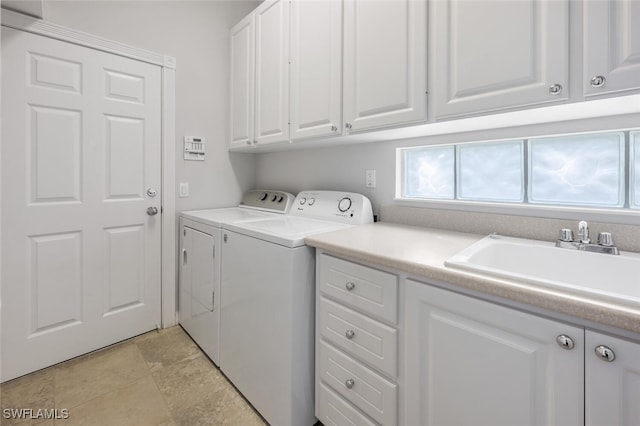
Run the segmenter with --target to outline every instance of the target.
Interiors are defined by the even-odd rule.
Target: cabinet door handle
[[[352,128],[352,124],[348,122],[346,124],[345,122],[345,127],[346,129],[350,129]]]
[[[346,380],[345,385],[347,389],[352,389],[354,387],[355,383],[354,379],[350,379],[352,378]]]
[[[604,345],[600,345],[595,348],[595,352],[599,359],[600,359],[606,362],[613,362],[615,359],[615,355],[614,351],[610,348]]]
[[[333,132],[337,132],[338,130],[337,126],[333,125],[331,127],[331,131]]]
[[[594,76],[590,81],[591,86],[595,88],[598,88],[604,86],[606,79],[605,77],[601,75],[596,75],[598,76]]]
[[[346,290],[351,291],[355,288],[355,283],[353,282],[347,282],[345,285]]]
[[[557,344],[563,349],[570,350],[574,348],[575,344],[573,340],[573,339],[566,335],[562,334],[557,336],[556,339]]]
[[[185,249],[182,250],[183,260],[183,265],[186,265],[187,263],[187,250]]]
[[[549,93],[553,95],[559,95],[562,91],[563,88],[562,85],[558,84],[554,84],[549,87]]]
[[[345,337],[350,340],[355,336],[355,331],[352,329],[350,329],[345,332]]]

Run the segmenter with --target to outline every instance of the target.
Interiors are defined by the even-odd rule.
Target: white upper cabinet
[[[230,34],[230,147],[240,147],[253,144],[254,131],[254,98],[255,68],[254,64],[255,56],[254,50],[255,42],[254,28],[255,24],[255,16],[252,12],[231,29]]]
[[[255,66],[256,71],[255,94],[255,140],[257,144],[288,141],[289,135],[289,2],[285,0],[270,0],[262,3],[255,11],[256,53]]]
[[[292,1],[291,8],[290,120],[291,139],[296,140],[341,134],[342,125],[342,0],[322,1]]]
[[[517,107],[523,107],[568,99],[568,63],[569,27],[568,4],[566,0],[479,1],[471,0],[440,0],[429,3],[433,6],[433,14],[430,23],[433,29],[432,73],[430,77],[431,93],[435,96],[434,105],[436,119],[476,113],[484,113]]]
[[[640,425],[640,344],[616,338],[587,330],[586,335],[585,358],[585,405],[586,413],[585,426],[612,425],[629,426]]]
[[[426,91],[427,13],[426,0],[344,0],[344,93],[343,102],[345,127],[347,131],[357,131],[422,122],[426,122]]]
[[[584,1],[583,51],[584,55],[583,80],[583,88],[584,96],[588,96],[640,89],[640,2],[636,0]]]

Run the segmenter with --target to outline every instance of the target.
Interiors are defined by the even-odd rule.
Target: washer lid
[[[181,216],[204,224],[216,227],[220,227],[224,224],[242,221],[253,220],[275,216],[280,216],[275,214],[257,210],[239,207],[233,207],[229,208],[225,208],[181,212]]]
[[[344,224],[331,221],[325,221],[301,217],[285,215],[264,219],[240,222],[223,225],[224,229],[226,229],[287,247],[292,248],[304,245],[304,238],[311,235],[343,229],[351,227],[353,225]]]

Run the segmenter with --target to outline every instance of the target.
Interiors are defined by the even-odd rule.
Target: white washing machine
[[[314,338],[315,294],[315,250],[303,244],[306,236],[371,222],[373,218],[371,204],[367,198],[359,194],[328,191],[302,191],[296,198],[288,215],[223,225],[221,327],[220,367],[225,374],[270,424],[281,426],[312,426],[316,421],[314,414]]]
[[[180,216],[179,307],[179,322],[192,338],[215,363],[219,366],[220,345],[219,341],[220,329],[220,310],[221,248],[220,241],[221,227],[225,224],[280,216],[288,212],[294,198],[293,194],[277,191],[254,190],[246,193],[238,207],[181,212]]]

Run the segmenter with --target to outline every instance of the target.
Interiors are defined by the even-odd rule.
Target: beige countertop
[[[438,283],[442,283],[475,293],[479,293],[502,300],[516,302],[518,307],[527,306],[558,314],[564,317],[586,320],[583,324],[591,329],[593,325],[603,325],[602,330],[620,329],[621,334],[638,338],[635,334],[640,332],[640,310],[617,304],[580,296],[567,292],[518,283],[511,281],[491,278],[450,268],[444,265],[445,260],[485,236],[481,235],[387,223],[375,223],[312,236],[305,238],[306,244],[340,256],[344,256],[356,261],[368,262],[405,273],[410,277]]]

